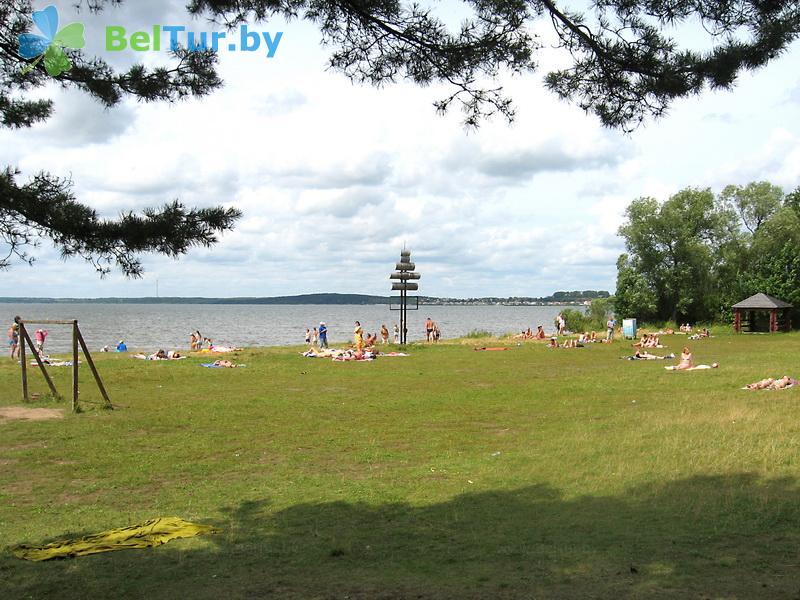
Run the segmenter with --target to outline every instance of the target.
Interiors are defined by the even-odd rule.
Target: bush
[[[464,337],[469,339],[476,338],[474,339],[480,338],[493,337],[493,335],[490,331],[475,329],[466,334]]]
[[[589,320],[585,314],[581,311],[572,309],[567,309],[561,312],[566,324],[567,330],[574,332],[582,332],[586,330]]]

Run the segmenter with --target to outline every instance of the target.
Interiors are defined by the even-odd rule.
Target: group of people
[[[203,337],[199,330],[196,330],[190,334],[190,347],[191,351],[199,351],[205,349],[211,350],[213,347],[213,341],[209,338]]]
[[[139,354],[134,355],[135,359],[136,358],[147,360],[176,360],[186,358],[177,351],[166,351],[161,349],[156,352],[149,355]]]
[[[431,342],[438,342],[441,337],[441,331],[438,324],[429,317],[427,317],[425,323],[426,341]]]
[[[712,337],[710,332],[707,328],[703,328],[702,330],[695,334],[691,335],[687,338],[691,340],[695,340]]]
[[[644,348],[662,348],[664,347],[661,343],[659,335],[644,333],[638,342],[631,344],[635,347]]]
[[[328,330],[325,322],[320,322],[318,327],[313,327],[313,331],[309,328],[306,329],[305,338],[305,343],[313,346],[317,346],[320,348],[328,348],[328,343],[327,336]]]
[[[515,339],[519,339],[526,340],[530,339],[543,340],[547,338],[542,325],[538,325],[535,333],[530,328],[512,337]]]
[[[800,381],[796,380],[786,375],[778,379],[768,378],[746,385],[745,388],[750,390],[771,389],[784,389],[796,385],[800,385]]]
[[[362,350],[372,348],[378,343],[378,333],[372,333],[365,336],[363,328],[360,323],[360,321],[356,321],[353,334],[354,338],[354,344],[357,350]],[[389,331],[386,325],[382,323],[380,330],[380,335],[381,343],[385,344],[389,344]],[[394,343],[399,343],[399,325],[394,324]]]
[[[19,358],[21,349],[20,346],[20,326],[21,318],[17,315],[7,331],[8,343],[10,354],[12,360]],[[49,333],[46,329],[37,329],[34,334],[35,344],[34,351],[41,357],[45,357],[44,346]]]

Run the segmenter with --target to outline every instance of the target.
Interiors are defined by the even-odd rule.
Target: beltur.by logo
[[[56,7],[52,5],[40,11],[33,11],[32,20],[42,34],[23,33],[18,36],[20,56],[25,59],[37,59],[25,67],[21,73],[26,73],[33,69],[43,58],[46,71],[50,75],[55,77],[71,69],[72,64],[69,58],[64,52],[63,48],[80,49],[85,46],[84,27],[82,23],[70,23],[59,30],[59,16]]]
[[[138,52],[158,51],[162,49],[162,37],[168,36],[167,48],[175,50],[182,46],[191,51],[211,50],[216,51],[222,50],[248,52],[256,52],[261,48],[267,58],[274,58],[284,32],[269,33],[249,30],[247,24],[239,26],[238,32],[214,31],[187,31],[186,26],[174,25],[154,25],[150,31],[138,31],[128,34],[125,27],[117,25],[107,26],[105,32],[105,50],[112,52],[116,52],[128,49]]]

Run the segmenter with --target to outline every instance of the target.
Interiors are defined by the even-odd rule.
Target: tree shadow
[[[265,598],[625,598],[629,597],[732,598],[797,598],[800,585],[798,546],[800,539],[800,506],[796,479],[765,479],[749,474],[696,477],[630,489],[617,496],[584,496],[568,498],[545,484],[515,490],[467,493],[438,504],[416,506],[405,503],[372,504],[339,502],[301,504],[275,511],[268,501],[244,502],[224,510],[227,517],[217,523],[225,532],[197,541],[177,541],[152,550],[119,552],[48,563],[26,563],[5,555],[0,560],[0,587],[9,586],[10,597],[122,597]]]

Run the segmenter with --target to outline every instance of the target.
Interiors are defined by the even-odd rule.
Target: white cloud
[[[615,235],[630,200],[645,195],[664,199],[685,186],[715,187],[765,178],[791,189],[800,183],[800,135],[797,103],[784,102],[798,87],[785,73],[798,71],[800,56],[791,53],[759,73],[745,75],[734,93],[710,93],[677,102],[668,116],[627,136],[602,128],[595,118],[544,91],[537,75],[503,79],[517,106],[517,120],[511,126],[496,118],[475,131],[464,131],[458,113],[438,117],[431,104],[447,90],[398,84],[379,89],[351,84],[340,75],[324,71],[327,53],[318,46],[319,34],[309,23],[273,21],[259,28],[285,32],[275,59],[227,52],[220,54],[220,71],[226,86],[209,97],[169,105],[128,102],[107,112],[75,91],[54,91],[57,111],[51,121],[26,132],[0,131],[0,164],[15,164],[28,175],[42,169],[74,178],[76,195],[108,216],[180,198],[188,205],[237,205],[246,214],[236,229],[211,249],[197,249],[179,261],[146,255],[147,279],[131,282],[115,274],[102,281],[81,261],[62,262],[44,245],[36,269],[16,265],[13,276],[20,286],[48,296],[151,295],[158,277],[162,295],[249,296],[325,291],[388,293],[388,274],[404,241],[411,247],[422,275],[422,294],[457,296],[500,295],[543,295],[559,289],[612,289],[621,241]],[[149,0],[86,18],[94,35],[110,20],[141,28],[164,19],[193,24],[175,9]],[[159,55],[107,57],[94,39],[96,52],[120,65],[138,58],[152,64],[169,60]],[[546,48],[544,62],[549,66],[564,60]]]

